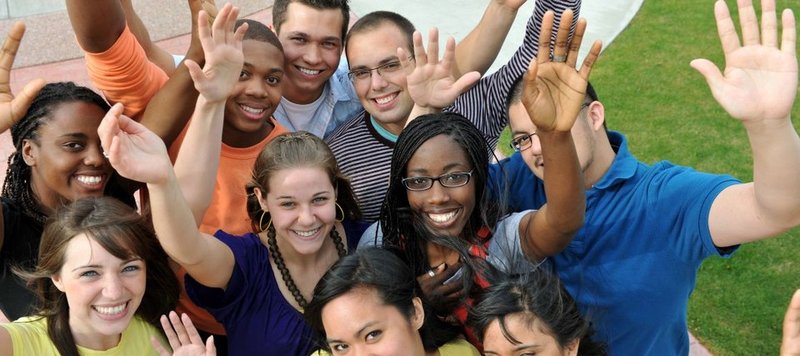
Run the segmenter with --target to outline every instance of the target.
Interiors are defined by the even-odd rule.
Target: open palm
[[[795,20],[790,10],[785,10],[782,15],[782,23],[783,31],[781,48],[778,47],[777,24],[774,3],[765,1],[762,17],[763,33],[759,34],[758,22],[752,6],[740,9],[742,28],[742,42],[740,42],[725,2],[717,2],[715,6],[715,15],[725,58],[726,66],[723,73],[710,61],[703,59],[695,60],[690,64],[703,75],[707,81],[714,97],[731,116],[743,121],[766,120],[785,120],[789,116],[797,90],[798,80],[798,66],[795,50]]]
[[[36,79],[26,84],[21,93],[15,97],[11,91],[10,84],[11,69],[13,66],[14,60],[25,31],[25,25],[21,22],[16,22],[11,28],[3,45],[2,51],[0,54],[0,133],[4,132],[9,129],[24,116],[34,99],[45,83],[42,79]]]

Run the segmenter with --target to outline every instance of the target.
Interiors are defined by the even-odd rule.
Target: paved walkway
[[[91,86],[88,80],[81,53],[77,47],[64,7],[64,0],[0,0],[0,34],[5,35],[13,22],[19,19],[25,21],[28,29],[17,57],[11,80],[12,91],[16,92],[31,79],[41,77],[51,82],[71,80],[83,85]],[[375,10],[390,10],[406,15],[421,31],[436,25],[443,36],[452,36],[457,39],[463,38],[482,15],[483,9],[489,0],[411,0],[397,1],[351,0],[351,8],[355,16],[362,15]],[[134,7],[147,26],[154,41],[171,53],[184,53],[188,45],[188,33],[190,29],[188,18],[189,11],[185,1],[134,0]],[[583,1],[581,14],[588,22],[586,41],[601,39],[606,47],[627,25],[641,6],[644,0],[608,0],[604,1]],[[529,0],[520,10],[519,15],[494,65],[489,71],[493,71],[511,57],[523,36],[525,24],[534,7],[534,0]],[[271,25],[271,0],[234,0],[233,3],[241,8],[241,13],[248,17]],[[8,132],[0,135],[0,157],[7,157],[13,149]],[[691,356],[711,355],[692,337]],[[5,171],[5,159],[0,159],[0,174]]]

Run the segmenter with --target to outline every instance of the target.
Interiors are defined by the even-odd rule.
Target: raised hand
[[[417,277],[418,283],[423,294],[429,302],[434,311],[438,315],[450,315],[453,309],[461,303],[465,293],[463,281],[457,277],[452,281],[447,281],[456,275],[462,267],[460,262],[454,265],[448,266],[443,263],[430,271]]]
[[[172,355],[156,340],[150,340],[154,347],[162,356],[211,356],[216,355],[216,349],[213,340],[213,336],[209,337],[204,344],[199,334],[193,324],[191,320],[185,313],[179,317],[174,311],[169,313],[170,316],[162,315],[160,319],[161,324],[173,351]]]
[[[163,142],[158,136],[140,124],[122,114],[123,106],[118,103],[109,110],[98,128],[98,132],[104,152],[109,161],[118,173],[124,177],[136,181],[146,183],[159,183],[167,181],[173,169]]]
[[[191,37],[189,46],[186,57],[200,63],[204,63],[202,46],[199,39],[199,28],[198,23],[199,17],[199,13],[202,9],[207,13],[206,22],[210,27],[218,14],[218,10],[216,6],[215,0],[187,0],[191,15]]]
[[[715,16],[726,65],[723,73],[711,62],[705,59],[696,59],[691,62],[691,66],[700,72],[705,78],[714,97],[731,116],[745,122],[751,121],[785,120],[789,118],[798,85],[798,65],[796,55],[796,26],[793,12],[789,9],[785,9],[782,14],[782,40],[779,49],[778,44],[776,12],[774,0],[765,0],[761,1],[762,11],[761,34],[753,5],[750,0],[738,0],[742,33],[741,43],[725,1],[717,1],[715,5]]]
[[[453,38],[448,39],[444,56],[440,62],[439,58],[438,31],[435,27],[429,31],[429,37],[427,53],[422,43],[422,37],[420,33],[415,31],[413,35],[414,49],[414,59],[413,64],[404,48],[398,48],[397,54],[407,75],[407,85],[409,94],[417,105],[421,107],[440,109],[451,105],[458,96],[480,79],[480,74],[476,72],[469,72],[457,79],[453,75],[451,69],[454,63],[455,43]]]
[[[208,23],[208,15],[203,9],[198,16],[199,38],[203,48],[205,63],[201,71],[198,63],[190,59],[184,61],[199,93],[209,102],[225,101],[230,95],[242,69],[244,58],[242,52],[242,40],[247,29],[247,24],[242,25],[234,32],[234,26],[240,9],[227,3],[219,12],[209,30]]]
[[[800,290],[796,290],[794,294],[786,313],[783,326],[783,339],[780,352],[780,356],[800,356]]]
[[[555,14],[550,10],[544,15],[539,44],[539,55],[530,63],[524,85],[522,102],[538,131],[542,133],[554,131],[569,132],[576,119],[585,96],[589,75],[602,47],[598,40],[593,44],[579,71],[575,69],[579,50],[586,28],[586,20],[579,19],[571,43],[569,39],[569,28],[572,22],[573,14],[571,10],[563,12],[554,47],[550,60],[550,41]]]
[[[15,98],[10,87],[10,75],[17,52],[25,31],[25,25],[21,22],[16,22],[11,28],[3,45],[2,52],[0,55],[0,133],[4,132],[9,129],[24,116],[31,104],[34,98],[45,84],[45,81],[41,79],[36,79],[26,84],[20,94]]]

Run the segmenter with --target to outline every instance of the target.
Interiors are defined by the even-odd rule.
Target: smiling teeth
[[[323,71],[319,70],[314,70],[298,67],[299,70],[303,73],[309,75],[317,75]]]
[[[98,184],[102,181],[102,177],[100,176],[78,176],[77,179],[80,182],[84,184],[90,185],[94,185]]]
[[[95,306],[94,309],[100,313],[102,314],[111,315],[118,314],[122,312],[125,308],[126,307],[126,303],[117,306],[111,307],[105,307]]]
[[[443,214],[432,214],[430,213],[428,214],[429,218],[435,222],[439,223],[443,223],[448,221],[452,219],[456,215],[456,211],[454,211],[449,213]]]
[[[376,98],[375,101],[379,104],[385,104],[393,100],[396,96],[397,95],[389,95],[391,96],[387,96],[380,98]]]
[[[249,113],[256,114],[260,114],[264,112],[266,110],[262,109],[259,109],[243,105],[239,105],[242,110]]]
[[[319,231],[319,228],[316,229],[307,231],[302,231],[294,230],[295,233],[303,237],[308,237],[312,236]]]

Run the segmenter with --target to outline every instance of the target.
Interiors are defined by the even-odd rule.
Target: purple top
[[[228,350],[231,355],[308,355],[319,347],[315,342],[318,336],[306,322],[301,314],[289,304],[280,291],[270,263],[268,248],[262,244],[258,236],[251,233],[241,236],[230,235],[219,229],[214,236],[230,247],[234,255],[235,266],[226,290],[204,286],[196,281],[187,274],[185,279],[187,294],[197,305],[206,309],[219,321],[224,325],[228,338]],[[357,242],[367,225],[362,223],[345,220],[344,225],[349,251],[355,250]]]

